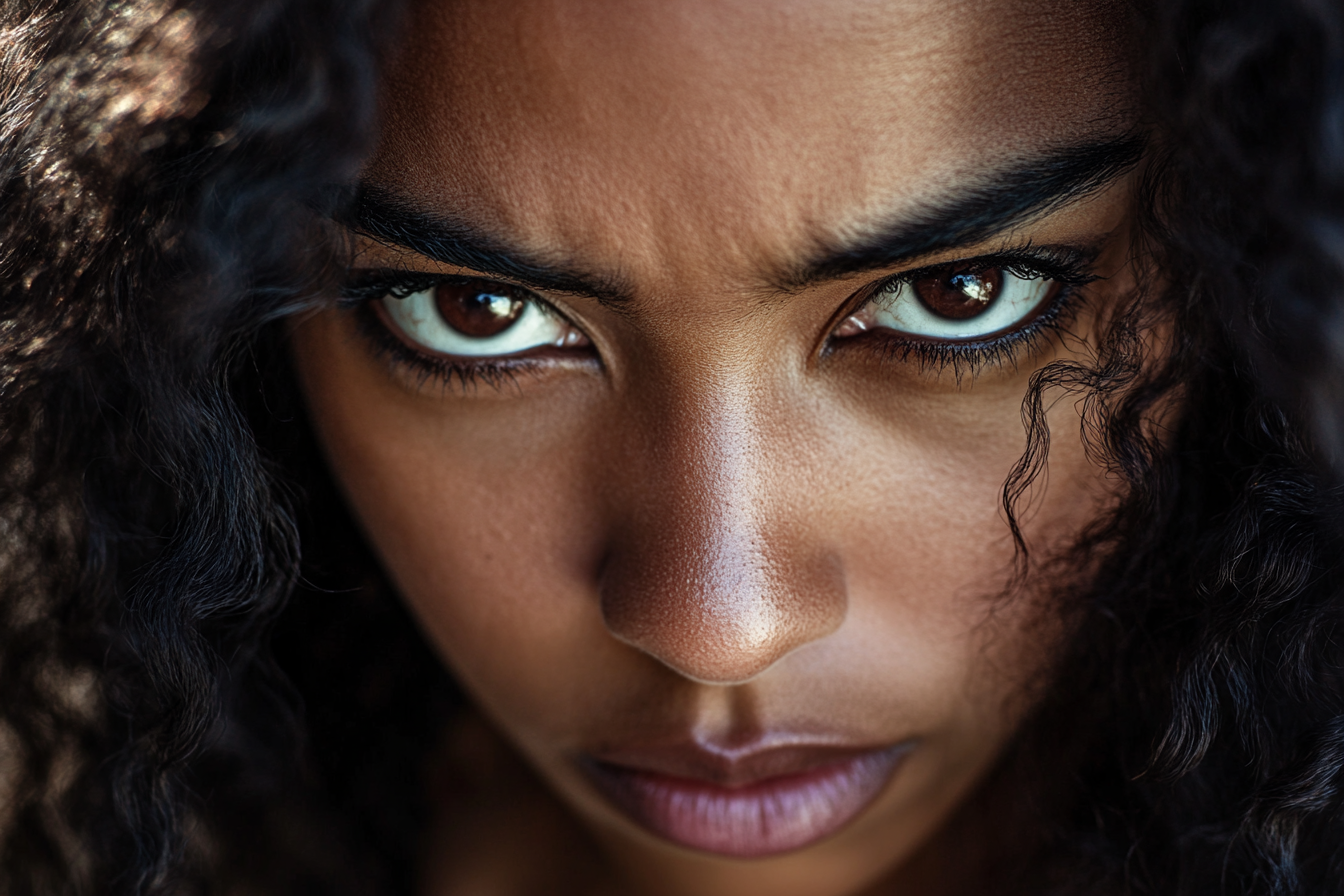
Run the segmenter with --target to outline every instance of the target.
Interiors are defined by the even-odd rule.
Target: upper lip
[[[669,742],[613,747],[596,750],[587,754],[587,760],[613,769],[684,779],[725,788],[740,788],[771,779],[805,774],[816,769],[840,764],[880,750],[891,749],[891,744],[860,746],[778,737],[751,745],[736,747],[728,747],[687,739]]]

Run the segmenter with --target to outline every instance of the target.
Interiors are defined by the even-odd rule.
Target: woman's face
[[[1043,584],[1001,600],[1016,556],[1000,494],[1027,444],[1022,409],[1033,375],[1051,362],[1091,359],[1103,315],[1130,287],[1132,124],[1124,7],[1064,0],[425,0],[387,61],[383,141],[363,174],[357,302],[322,312],[292,328],[301,379],[338,480],[392,579],[454,675],[634,887],[685,895],[850,893],[902,865],[964,804],[1019,726],[1056,653],[1062,630]],[[1083,449],[1077,398],[1049,392],[1049,467],[1022,504],[1023,535],[1037,557],[1057,552],[1106,506],[1114,487]]]

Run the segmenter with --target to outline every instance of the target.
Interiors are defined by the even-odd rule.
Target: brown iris
[[[524,291],[504,284],[482,280],[469,279],[442,283],[434,288],[435,305],[442,318],[451,328],[469,337],[482,338],[496,336],[510,328],[518,319],[526,307],[527,295]]]
[[[954,320],[966,320],[977,316],[989,308],[1001,292],[1003,284],[1003,272],[998,268],[956,268],[912,281],[912,286],[919,300],[932,312],[938,316]]]

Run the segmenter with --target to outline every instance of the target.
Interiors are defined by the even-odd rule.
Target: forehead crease
[[[612,122],[639,124],[620,136],[637,145],[645,135],[714,141],[717,128],[769,130],[771,124],[790,126],[781,134],[794,144],[805,143],[809,132],[793,128],[798,119],[824,115],[858,125],[915,125],[921,116],[893,120],[892,112],[934,111],[951,104],[968,113],[966,97],[1012,91],[1014,107],[978,110],[1006,124],[1030,111],[1023,102],[1053,100],[1065,93],[1070,103],[1096,96],[1096,86],[1073,77],[1079,67],[1103,71],[1116,56],[1115,39],[1105,40],[1097,26],[1099,4],[1085,2],[908,0],[901,2],[785,2],[765,0],[620,0],[553,0],[549,2],[463,0],[457,3],[421,5],[430,21],[411,36],[412,53],[402,54],[417,81],[436,80],[445,88],[426,96],[432,113],[466,118],[479,125],[525,117],[542,132],[575,138],[594,132],[605,142],[612,140]]]
[[[881,207],[887,211],[993,156],[1043,140],[1059,142],[1059,127],[1101,127],[1110,110],[1096,77],[1059,76],[1079,67],[1114,69],[1116,54],[1101,38],[1098,13],[1106,4],[1000,0],[819,3],[752,0],[493,0],[421,5],[401,72],[393,72],[388,136],[372,168],[437,203],[493,222],[535,245],[583,247],[594,263],[656,262],[672,244],[707,255],[726,269],[769,266]]]

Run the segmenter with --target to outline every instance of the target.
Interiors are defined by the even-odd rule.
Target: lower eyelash
[[[378,357],[393,367],[414,375],[417,387],[421,388],[432,380],[436,380],[446,387],[456,386],[463,389],[484,385],[500,390],[516,385],[519,375],[536,369],[538,365],[534,359],[524,357],[508,359],[484,359],[469,361],[457,361],[442,357],[429,356],[416,351],[397,338],[379,318],[370,300],[345,303],[352,310],[360,333],[367,341]]]
[[[896,331],[874,331],[855,338],[878,337],[884,340],[883,352],[886,359],[906,363],[913,359],[919,363],[921,371],[934,369],[940,372],[950,367],[958,385],[966,376],[973,378],[990,366],[1008,366],[1014,369],[1023,356],[1037,351],[1051,334],[1062,332],[1073,320],[1080,305],[1079,284],[1065,283],[1046,309],[1025,326],[989,340],[961,342],[913,339]]]
[[[906,363],[915,358],[922,370],[933,368],[941,372],[950,366],[959,385],[965,376],[975,377],[987,367],[1001,365],[1016,367],[1022,355],[1036,351],[1048,335],[1060,332],[1073,320],[1080,288],[1097,278],[1081,273],[1082,261],[1073,258],[1047,275],[1033,267],[1040,259],[1024,262],[1016,258],[1005,258],[1005,268],[1017,267],[1016,276],[1046,276],[1062,284],[1059,292],[1045,309],[1026,326],[990,340],[959,342],[917,339],[892,331],[873,331],[855,339],[883,339],[886,359]],[[523,357],[461,361],[427,355],[412,349],[390,332],[373,308],[373,302],[390,291],[387,283],[381,280],[347,289],[337,306],[353,311],[360,332],[379,357],[398,369],[414,374],[421,388],[433,378],[448,388],[454,384],[463,389],[483,384],[498,390],[517,385],[518,376],[535,370],[540,366],[535,358]],[[409,282],[393,287],[402,291],[422,288],[426,284]]]

